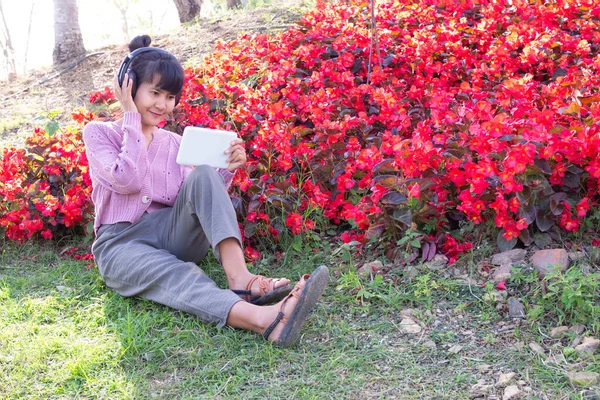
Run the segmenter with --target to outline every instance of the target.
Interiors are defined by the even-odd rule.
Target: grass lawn
[[[504,387],[494,385],[501,373],[515,372],[510,384],[519,385],[522,398],[556,399],[563,398],[586,398],[582,389],[571,387],[564,373],[580,360],[568,360],[554,364],[548,361],[554,353],[547,341],[548,354],[541,356],[531,351],[527,344],[546,340],[541,328],[523,323],[514,327],[502,312],[480,301],[482,288],[465,286],[460,280],[422,273],[410,281],[399,272],[396,284],[383,280],[361,281],[350,266],[344,263],[334,264],[325,255],[293,256],[271,268],[271,275],[297,277],[322,263],[329,264],[334,274],[323,299],[306,325],[300,344],[290,350],[274,347],[255,334],[203,324],[196,318],[144,300],[120,297],[105,287],[96,269],[85,269],[85,262],[61,258],[53,248],[28,244],[4,249],[0,260],[0,399],[140,399],[157,398],[180,399],[215,398],[356,398],[447,399],[502,398]],[[407,316],[420,322],[422,330],[415,334],[403,333],[399,322]],[[209,260],[201,266],[220,284],[225,277],[215,263]],[[584,362],[586,370],[600,372],[600,360],[593,358]],[[265,273],[265,263],[254,269]]]

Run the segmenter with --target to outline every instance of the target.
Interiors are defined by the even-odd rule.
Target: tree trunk
[[[199,15],[201,10],[202,0],[173,0],[178,11],[179,19],[181,23],[185,23],[190,21]]]
[[[29,21],[27,37],[25,49],[24,54],[23,70],[23,74],[27,74],[27,61],[29,45],[31,34],[31,30],[33,19],[33,12],[35,5],[35,0],[32,0],[31,8],[30,10]]]
[[[241,5],[241,0],[226,0],[227,8],[230,9],[239,8]]]
[[[54,0],[54,14],[55,42],[53,54],[53,60],[54,64],[60,64],[74,59],[85,54],[85,50],[79,24],[78,17],[77,0]]]
[[[129,32],[127,16],[129,4],[129,1],[124,1],[112,0],[113,5],[118,9],[121,15],[122,21],[122,30],[124,37],[124,39],[127,43],[129,40]]]
[[[4,40],[0,42],[2,49],[3,54],[5,58],[6,62],[8,81],[13,81],[17,78],[16,70],[16,66],[14,50],[9,30],[5,18],[1,0],[0,1],[0,15],[2,19],[3,25],[2,31]]]

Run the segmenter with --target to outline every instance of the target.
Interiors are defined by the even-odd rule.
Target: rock
[[[535,252],[531,258],[532,265],[538,272],[539,277],[543,278],[550,272],[557,268],[564,272],[569,264],[569,258],[565,249],[550,249],[548,250],[540,250]]]
[[[423,346],[428,348],[433,349],[435,350],[437,347],[436,343],[431,340],[429,340],[425,342],[424,341]]]
[[[512,379],[516,375],[514,372],[510,372],[505,374],[501,373],[499,377],[496,385],[499,387],[504,387],[508,385]]]
[[[568,332],[569,328],[566,326],[560,326],[558,327],[552,328],[550,332],[550,336],[555,339],[561,338],[564,337],[566,332]]]
[[[585,326],[577,324],[578,325],[574,325],[569,328],[569,332],[572,332],[576,334],[577,335],[581,335],[585,330],[586,329]]]
[[[503,395],[503,400],[508,400],[516,398],[521,394],[521,390],[516,385],[512,385],[505,388]]]
[[[525,310],[524,306],[520,301],[519,299],[514,297],[510,297],[509,300],[509,318],[513,319],[517,318],[518,319],[525,319]]]
[[[493,385],[487,384],[485,380],[483,379],[479,379],[476,384],[471,387],[471,391],[473,392],[485,394],[489,392],[493,387]]]
[[[566,374],[570,382],[574,386],[589,387],[596,384],[600,381],[600,374],[594,372],[590,372],[584,371],[586,372],[569,372]]]
[[[574,251],[568,253],[568,258],[569,256],[570,261],[577,261],[585,258],[585,253],[581,251]]]
[[[382,269],[383,269],[383,265],[381,261],[374,261],[372,262],[366,263],[359,268],[358,271],[359,276],[364,277],[362,278],[367,278],[375,274]]]
[[[445,256],[441,254],[436,254],[431,261],[426,262],[424,265],[427,269],[434,270],[440,270],[446,266],[448,262],[448,258]]]
[[[455,354],[458,354],[463,348],[463,347],[457,344],[448,349],[448,352]]]
[[[405,308],[400,311],[400,316],[404,318],[409,318],[415,316],[415,314],[416,310],[411,308]]]
[[[596,339],[592,337],[585,337],[582,343],[576,346],[575,349],[580,356],[585,357],[593,355],[597,349],[600,344],[600,340]]]
[[[414,279],[419,273],[418,269],[411,265],[404,267],[404,273],[403,275],[404,277],[409,279],[410,280]]]
[[[499,267],[495,269],[493,274],[492,276],[492,280],[495,284],[504,280],[508,280],[511,276],[511,270],[512,264],[508,263],[507,264],[503,264]]]
[[[515,350],[520,351],[524,349],[525,345],[522,341],[518,341],[516,342],[510,346],[510,348]]]
[[[484,364],[477,366],[477,370],[481,373],[486,373],[490,370],[492,366],[488,364]]]
[[[508,251],[507,251],[493,255],[492,258],[491,263],[494,265],[512,264],[513,262],[517,262],[522,261],[525,259],[527,252],[525,249],[513,249]]]
[[[529,344],[529,348],[536,353],[540,355],[544,355],[545,353],[545,351],[543,347],[537,343],[533,342],[532,342],[530,343]]]
[[[587,390],[582,393],[582,399],[587,400],[600,400],[600,394],[597,393],[591,390]]]
[[[422,329],[416,322],[409,318],[405,318],[401,320],[400,325],[400,331],[403,333],[413,334],[417,334],[421,332],[423,330]]]

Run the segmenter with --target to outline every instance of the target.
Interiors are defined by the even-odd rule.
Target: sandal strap
[[[279,311],[278,315],[265,331],[263,334],[264,339],[268,339],[268,338],[272,332],[284,317],[284,313],[281,311]]]
[[[275,286],[275,282],[279,280],[280,279],[268,278],[267,278],[263,276],[259,276],[258,282],[259,286],[259,295],[263,295],[273,290]]]
[[[246,286],[246,290],[251,291],[251,288],[254,282],[262,276],[260,275],[255,275],[249,280]]]
[[[257,280],[259,288],[258,297],[262,296],[269,292],[273,291],[275,288],[275,283],[281,280],[281,278],[268,278],[264,276],[260,275],[254,275],[249,281],[246,286],[246,290],[251,291],[252,286]]]
[[[289,298],[294,297],[299,300],[301,292],[305,285],[300,286],[299,282],[294,287],[292,291],[283,299],[280,305],[279,312],[276,317],[263,334],[263,338],[267,339],[275,328],[280,322],[285,323],[290,319],[283,311],[285,304]]]

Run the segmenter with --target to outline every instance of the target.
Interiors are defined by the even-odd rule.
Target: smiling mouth
[[[161,117],[162,115],[161,113],[157,113],[153,112],[150,111],[150,113],[156,117]]]

